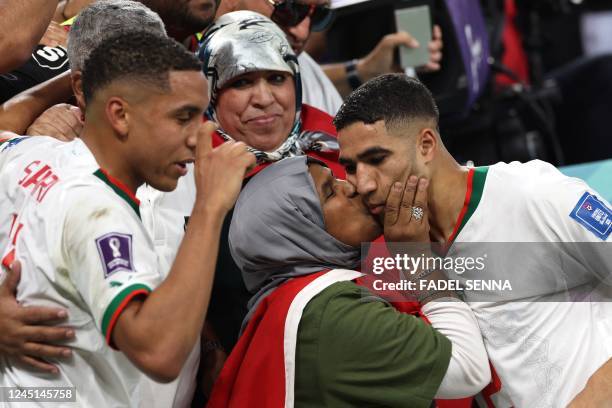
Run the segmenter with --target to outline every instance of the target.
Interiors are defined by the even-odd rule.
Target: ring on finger
[[[424,210],[420,207],[414,207],[413,205],[412,210],[412,217],[417,220],[417,221],[422,219],[424,214]]]

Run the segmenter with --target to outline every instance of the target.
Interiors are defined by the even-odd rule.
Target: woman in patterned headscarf
[[[297,59],[282,30],[266,17],[252,11],[239,11],[223,15],[208,31],[199,54],[204,66],[204,72],[208,79],[211,102],[207,114],[208,118],[219,124],[217,144],[227,140],[237,140],[245,142],[256,155],[261,167],[284,158],[306,154],[322,160],[332,167],[340,177],[345,173],[337,163],[338,147],[331,117],[325,113],[302,103],[301,81]]]
[[[286,157],[306,155],[322,161],[340,178],[345,178],[344,168],[338,164],[338,149],[332,117],[321,111],[301,103],[301,83],[297,59],[282,30],[266,17],[250,11],[240,11],[226,14],[219,18],[206,34],[198,56],[203,62],[203,70],[208,79],[211,101],[207,117],[219,124],[219,130],[213,138],[213,144],[217,146],[228,140],[237,140],[245,142],[257,156],[259,165],[247,175],[245,182],[268,165]],[[210,321],[226,350],[230,351],[234,345],[248,308],[247,303],[252,295],[246,288],[227,244],[227,230],[232,216],[230,212],[222,235],[218,267],[211,302]]]

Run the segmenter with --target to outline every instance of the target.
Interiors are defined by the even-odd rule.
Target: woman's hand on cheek
[[[413,175],[408,177],[404,184],[397,182],[392,186],[385,205],[384,222],[384,237],[387,242],[430,242],[429,231],[427,192],[429,181],[425,178],[420,179]]]

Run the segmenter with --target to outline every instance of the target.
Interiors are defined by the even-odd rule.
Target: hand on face
[[[50,136],[62,141],[70,141],[79,136],[83,128],[83,123],[81,119],[81,110],[74,106],[67,104],[58,104],[48,109],[32,123],[25,133],[32,136],[39,135]]]
[[[244,177],[249,170],[256,162],[255,156],[247,150],[247,146],[241,142],[226,142],[216,148],[212,149],[212,135],[218,127],[212,122],[206,122],[199,130],[196,148],[195,175],[197,193],[196,205],[202,205],[213,211],[218,211],[225,214],[233,207],[241,189]]]
[[[428,217],[428,207],[427,192],[429,184],[429,180],[425,178],[420,179],[412,174],[403,184],[399,182],[395,182],[391,188],[385,205],[384,222],[384,234],[386,242],[430,242],[429,232],[430,228]]]

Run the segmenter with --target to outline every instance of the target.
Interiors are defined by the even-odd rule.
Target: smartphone
[[[397,31],[403,31],[407,32],[419,42],[419,48],[411,48],[404,46],[399,47],[400,64],[402,68],[417,67],[426,64],[429,60],[429,54],[428,45],[432,38],[432,30],[429,5],[405,8],[395,10],[395,18]]]

